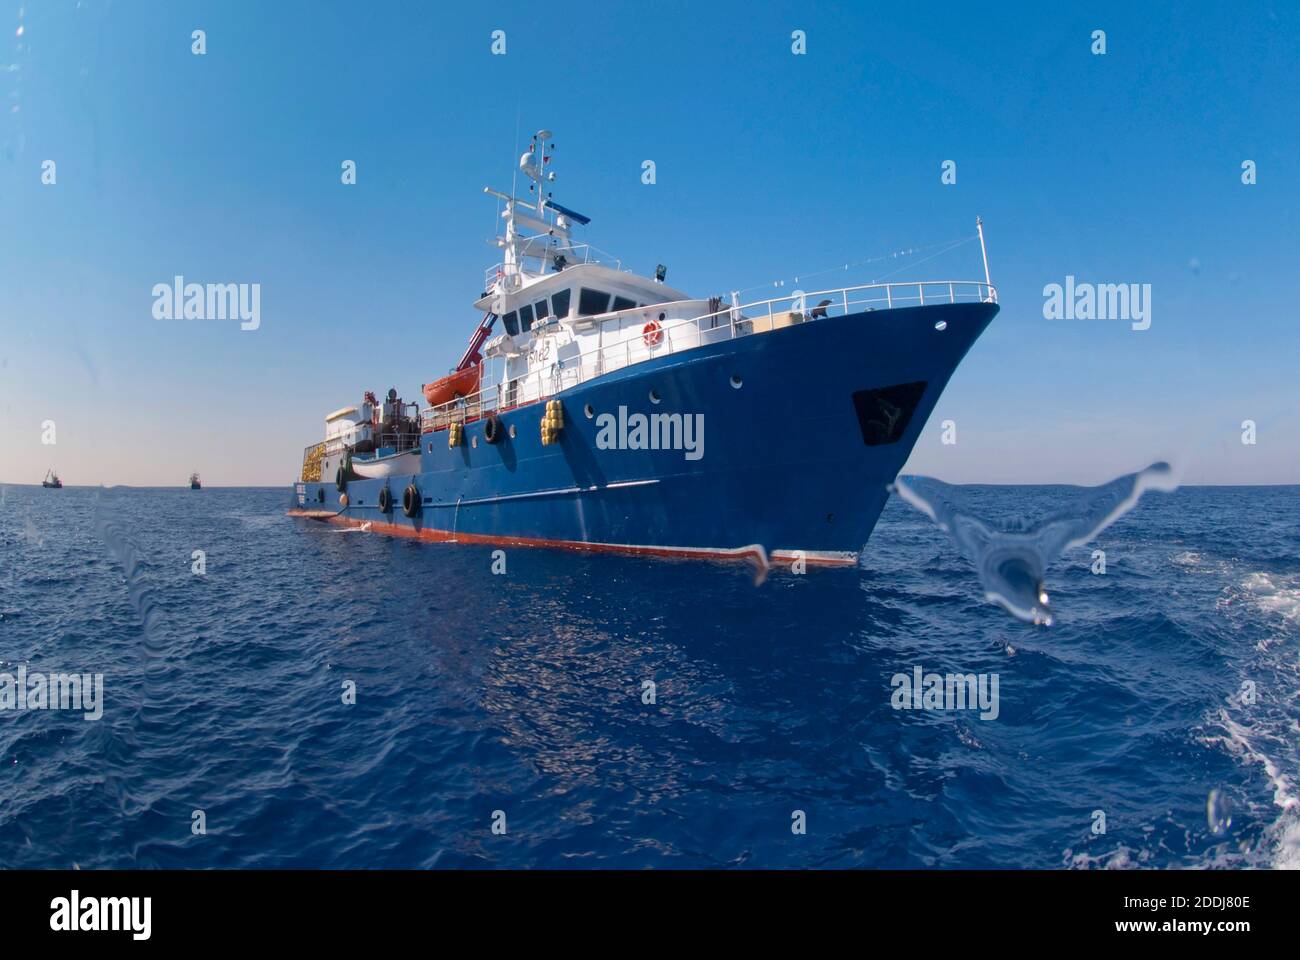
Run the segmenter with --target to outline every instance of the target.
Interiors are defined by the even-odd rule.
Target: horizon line
[[[1036,487],[1057,486],[1077,486],[1081,487],[1100,486],[1111,481],[1103,481],[1097,484],[1089,484],[1067,481],[1033,482],[1002,482],[973,480],[975,481],[942,481],[954,486]],[[1249,483],[1180,483],[1176,489],[1282,487],[1300,487],[1300,480],[1292,481],[1265,481]],[[191,490],[188,483],[172,485],[99,484],[74,484],[64,483],[62,487],[53,489],[112,489],[123,488],[139,490]],[[216,489],[231,490],[285,490],[285,485],[270,485],[210,484],[204,483],[200,490]],[[40,482],[23,483],[0,480],[0,487],[13,486],[40,488],[45,489]],[[923,476],[938,480],[942,479],[924,474],[900,474],[900,476]],[[290,481],[288,485],[290,489],[296,484],[304,481]]]

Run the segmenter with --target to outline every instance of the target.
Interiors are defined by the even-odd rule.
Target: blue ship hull
[[[810,563],[855,563],[888,498],[888,488],[908,457],[953,371],[998,311],[997,303],[979,302],[901,308],[820,319],[637,363],[554,395],[563,405],[564,424],[554,444],[541,443],[545,400],[500,413],[504,436],[495,445],[485,442],[483,420],[465,424],[465,444],[449,449],[446,428],[422,435],[418,473],[386,479],[350,479],[344,504],[331,472],[320,481],[295,484],[295,515],[441,541],[542,545],[669,555],[731,556],[764,550],[772,559],[803,558]],[[618,415],[621,407],[625,418],[637,413],[703,415],[701,455],[693,460],[682,449],[610,449],[598,442],[603,414]],[[403,515],[403,490],[414,482],[420,501],[414,517]],[[380,489],[388,484],[393,506],[380,510]]]

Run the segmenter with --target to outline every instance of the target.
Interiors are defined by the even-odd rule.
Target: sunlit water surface
[[[1293,866],[1300,863],[1300,676],[1300,488],[1196,488],[1149,496],[1092,543],[1049,564],[1054,626],[1021,623],[987,600],[972,565],[925,515],[892,499],[858,569],[795,575],[777,568],[759,586],[744,564],[682,563],[522,549],[506,550],[506,574],[493,575],[490,548],[420,544],[285,518],[284,490],[45,490],[0,488],[0,670],[67,670],[105,675],[105,714],[93,723],[72,712],[0,711],[0,867],[836,866],[901,867]],[[999,674],[1000,715],[986,722],[970,711],[894,711],[890,678],[919,666],[928,671]],[[969,493],[980,515],[998,521],[1051,510],[1060,489],[987,487]],[[1106,550],[1106,574],[1093,574],[1092,549]],[[206,551],[206,575],[192,574],[193,550]],[[793,811],[805,812],[807,834],[791,832]],[[507,833],[492,833],[493,811],[503,811]],[[196,810],[204,811],[206,835],[191,832]],[[346,682],[356,682],[356,705],[342,702]],[[655,703],[644,703],[645,680],[655,682]]]

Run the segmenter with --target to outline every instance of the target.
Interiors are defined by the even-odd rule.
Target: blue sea
[[[288,490],[32,488],[0,487],[0,672],[103,674],[102,718],[71,710],[0,710],[0,868],[777,867],[1068,868],[1275,867],[1300,865],[1300,487],[1194,488],[1149,495],[1090,545],[1069,551],[1046,571],[1057,622],[1049,629],[1017,621],[985,598],[969,562],[925,515],[892,498],[857,569],[771,572],[762,582],[746,564],[667,561],[509,547],[499,574],[490,547],[417,543],[285,517]],[[998,675],[997,719],[967,709],[895,710],[893,677],[922,672]],[[1005,520],[1050,512],[1069,491],[1058,487],[984,487],[973,493],[983,512]]]

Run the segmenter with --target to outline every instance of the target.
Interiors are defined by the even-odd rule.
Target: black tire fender
[[[405,516],[411,518],[415,516],[420,512],[421,506],[421,496],[420,491],[413,481],[405,489],[403,494],[402,509]]]

